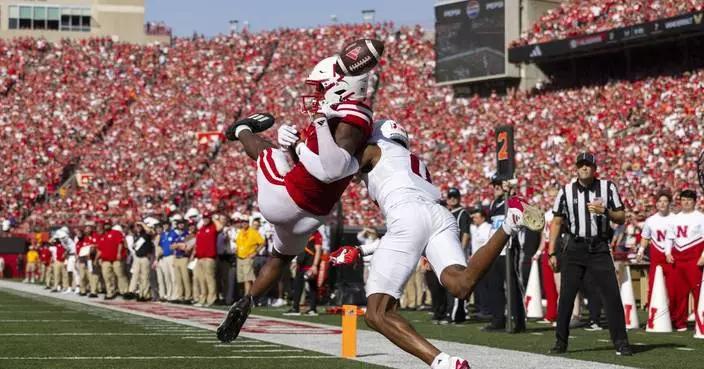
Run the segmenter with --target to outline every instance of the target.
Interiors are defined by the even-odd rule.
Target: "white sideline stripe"
[[[247,349],[245,350],[233,350],[233,352],[237,353],[241,353],[246,352],[244,353],[255,352],[302,352],[305,350],[299,349],[257,349],[251,350]],[[226,346],[228,345],[215,345],[215,347]]]
[[[0,360],[75,360],[161,360],[184,359],[292,359],[296,358],[313,359],[321,359],[325,358],[332,359],[339,359],[339,357],[333,356],[314,356],[293,355],[289,356],[146,356],[142,357],[138,356],[122,356],[100,357],[76,356],[71,356],[61,357],[57,356],[47,357],[0,357]]]
[[[0,336],[180,336],[180,334],[174,333],[123,333],[109,332],[105,333],[93,332],[63,332],[59,333],[0,333]]]
[[[603,339],[599,339],[596,341],[601,342],[608,343],[612,341],[604,339]]]
[[[686,347],[678,347],[674,349],[677,349],[675,350],[686,351],[695,351],[695,349]]]
[[[195,335],[180,337],[183,339],[199,339],[212,338],[213,336],[212,332],[211,334],[204,335],[206,334],[200,335]],[[243,342],[243,343],[247,342],[251,342],[251,343],[255,342],[259,342],[261,341],[251,340],[241,340],[243,341],[237,340],[237,342]]]
[[[21,319],[0,319],[0,323],[5,323],[26,322],[30,322],[45,323],[52,322],[50,323],[57,322],[105,322],[102,320],[86,320],[68,319],[46,320]]]
[[[235,349],[239,347],[246,348],[252,348],[281,347],[281,345],[273,344],[266,344],[256,345],[258,344],[250,345],[240,345],[234,344],[236,345],[228,344],[217,344],[216,347],[229,347]]]

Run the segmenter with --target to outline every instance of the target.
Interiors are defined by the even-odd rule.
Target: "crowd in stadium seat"
[[[147,22],[144,27],[145,34],[150,35],[155,35],[172,36],[172,29],[168,25],[163,22]]]
[[[164,216],[177,209],[192,205],[200,210],[243,211],[255,205],[255,166],[236,144],[222,144],[206,135],[202,142],[196,140],[198,133],[221,132],[235,117],[257,111],[269,111],[280,121],[304,127],[307,120],[300,108],[300,95],[306,91],[303,80],[317,60],[332,54],[352,38],[373,37],[385,40],[386,53],[372,80],[370,99],[377,119],[393,118],[410,130],[412,148],[429,165],[434,182],[444,189],[457,186],[471,205],[490,202],[489,178],[495,167],[493,128],[504,123],[517,126],[517,157],[521,191],[546,208],[552,201],[550,190],[573,175],[570,167],[566,165],[578,151],[594,150],[607,177],[617,178],[632,211],[643,212],[652,200],[648,197],[661,183],[676,191],[697,181],[692,157],[700,152],[704,111],[704,70],[566,89],[548,88],[529,92],[511,91],[505,96],[455,98],[450,88],[433,85],[434,47],[420,26],[395,29],[392,24],[345,25],[220,36],[210,39],[176,39],[173,46],[123,44],[104,39],[51,43],[40,40],[23,39],[0,44],[1,52],[11,57],[0,60],[0,81],[11,81],[12,87],[0,96],[0,121],[3,143],[0,154],[6,164],[0,182],[0,217],[42,228],[54,224],[75,224],[92,217],[107,217],[128,223],[147,215]],[[352,183],[343,199],[346,225],[383,224],[379,213],[360,185]],[[85,186],[59,189],[67,168],[92,176]],[[274,139],[274,129],[266,136]]]
[[[548,11],[539,18],[530,31],[522,33],[520,39],[513,41],[511,46],[520,46],[530,44],[542,43],[587,34],[654,21],[704,9],[704,2],[700,0],[664,0],[660,1],[638,0],[591,0],[587,1],[577,0],[568,0],[563,2],[556,8]]]

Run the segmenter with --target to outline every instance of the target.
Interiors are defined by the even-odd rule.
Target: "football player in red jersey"
[[[311,234],[318,228],[340,198],[353,176],[359,170],[359,164],[355,156],[364,146],[372,131],[373,119],[371,109],[365,105],[368,81],[368,73],[357,76],[344,76],[337,73],[335,66],[337,56],[322,59],[314,68],[304,83],[315,88],[315,94],[303,96],[304,109],[313,120],[300,136],[295,127],[284,125],[279,129],[278,146],[255,134],[270,128],[275,120],[270,114],[254,114],[228,127],[226,135],[229,140],[237,140],[241,142],[248,156],[257,162],[258,205],[262,214],[274,227],[274,251],[254,282],[249,294],[233,304],[217,331],[218,339],[223,342],[230,342],[236,338],[249,313],[254,299],[267,291],[278,279],[281,271],[298,254],[302,252]],[[293,156],[295,164],[291,168],[287,155]]]

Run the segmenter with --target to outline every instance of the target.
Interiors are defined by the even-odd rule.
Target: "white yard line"
[[[608,369],[627,368],[623,366],[537,354],[448,341],[430,340],[440,349],[452,355],[462,356],[468,359],[473,369],[525,369],[529,368],[552,369]],[[256,327],[263,323],[273,325],[277,322],[289,325],[293,322],[305,331],[312,331],[307,334],[280,334],[281,329],[275,333],[255,333],[243,331],[239,337],[263,341],[329,355],[325,358],[339,357],[341,348],[341,334],[330,334],[330,330],[340,330],[339,326],[335,326],[254,315],[251,315],[249,326]],[[404,352],[389,342],[386,338],[375,332],[363,330],[357,330],[357,349],[358,357],[353,360],[384,366],[407,369],[427,369],[427,365],[416,358]],[[214,326],[191,320],[177,319],[151,313],[133,310],[115,305],[105,305],[77,296],[45,293],[43,289],[12,282],[0,281],[0,287],[27,293],[76,302],[95,307],[112,310],[144,317],[162,320],[211,331],[215,330]],[[182,309],[197,312],[218,313],[218,316],[224,316],[225,311],[204,308],[178,307]],[[316,328],[322,333],[314,333]]]
[[[59,356],[43,357],[29,357],[25,356],[21,357],[0,357],[0,360],[20,360],[24,361],[39,360],[45,361],[48,360],[171,360],[194,359],[204,360],[221,359],[294,359],[298,358],[307,359],[338,359],[337,357],[327,356],[323,356],[297,355],[293,356],[289,355],[290,356],[142,356],[115,356],[105,357],[95,356],[91,357],[85,356],[67,356],[63,357]]]

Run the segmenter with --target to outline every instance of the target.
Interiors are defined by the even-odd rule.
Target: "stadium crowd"
[[[700,0],[671,0],[653,1],[639,0],[635,1],[617,0],[592,0],[588,1],[574,0],[560,2],[560,6],[541,15],[530,31],[522,32],[519,39],[512,42],[511,47],[540,43],[569,38],[604,31],[615,28],[630,26],[675,16],[704,9],[704,2]]]
[[[40,283],[53,292],[73,293],[95,299],[101,294],[108,300],[118,297],[143,301],[157,301],[208,306],[218,303],[230,304],[245,293],[271,251],[272,243],[272,227],[257,213],[236,213],[226,216],[191,209],[183,215],[176,213],[168,219],[147,218],[133,223],[120,223],[104,219],[89,221],[75,227],[63,227],[46,236],[33,238],[28,252],[21,262],[25,283]],[[318,251],[317,259],[308,258],[305,251],[294,260],[290,274],[284,275],[279,288],[260,300],[258,304],[285,305],[284,298],[301,297],[304,290],[292,279],[300,271],[306,271],[323,296],[325,282],[329,247],[326,227],[322,227],[309,242],[311,249]],[[315,302],[319,297],[317,289],[307,294],[315,295]]]

